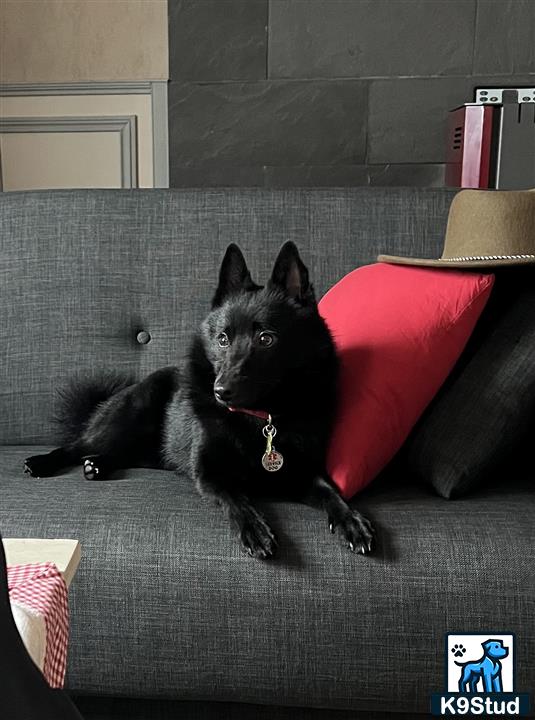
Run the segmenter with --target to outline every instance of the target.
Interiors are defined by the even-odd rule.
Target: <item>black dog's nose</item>
[[[222,385],[218,385],[214,387],[214,392],[215,396],[218,401],[226,403],[230,401],[232,397],[232,393],[231,389]]]

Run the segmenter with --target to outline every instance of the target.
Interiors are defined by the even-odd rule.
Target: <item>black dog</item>
[[[82,463],[86,479],[105,479],[113,470],[130,466],[151,466],[184,471],[193,479],[201,495],[213,499],[226,508],[247,551],[256,558],[267,558],[275,552],[276,540],[268,524],[251,502],[252,495],[265,495],[301,501],[326,510],[332,533],[337,526],[350,549],[364,554],[372,549],[373,530],[369,521],[345,503],[325,470],[325,456],[336,404],[337,361],[331,336],[318,310],[308,273],[293,243],[287,242],[280,252],[266,288],[254,284],[239,247],[230,244],[223,260],[212,308],[192,342],[184,374],[174,367],[158,370],[140,382],[112,377],[86,383],[75,382],[64,393],[60,420],[63,431],[63,446],[46,455],[27,458],[24,470],[35,477],[51,476],[66,466]]]

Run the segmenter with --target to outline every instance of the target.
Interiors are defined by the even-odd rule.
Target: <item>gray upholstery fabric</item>
[[[427,256],[440,255],[447,211],[453,192],[444,190],[378,189],[363,188],[331,190],[206,190],[65,191],[0,193],[0,231],[1,383],[0,443],[53,442],[51,419],[55,387],[76,369],[83,372],[96,366],[116,368],[143,375],[158,367],[180,361],[191,333],[205,312],[214,289],[220,259],[228,242],[235,241],[243,248],[257,279],[265,280],[281,243],[290,238],[300,246],[319,295],[353,267],[373,261],[379,251]],[[153,336],[149,345],[138,345],[135,337],[142,328]]]
[[[21,474],[22,459],[36,447],[5,447],[0,456],[2,496],[0,526],[5,536],[77,537],[81,543],[84,556],[71,590],[72,627],[68,680],[71,690],[81,694],[123,695],[370,710],[427,712],[430,692],[443,689],[443,637],[445,632],[502,629],[517,633],[517,688],[529,691],[535,676],[535,577],[533,477],[453,503],[412,487],[401,476],[375,484],[357,503],[377,524],[381,544],[376,554],[366,558],[349,553],[328,531],[326,517],[311,508],[285,503],[261,504],[280,540],[280,555],[274,562],[257,562],[242,553],[219,509],[199,499],[187,479],[166,472],[137,469],[125,472],[123,478],[103,483],[83,481],[79,470],[51,480],[29,480]]]

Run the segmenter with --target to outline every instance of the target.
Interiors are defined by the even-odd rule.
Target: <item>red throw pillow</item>
[[[341,362],[338,412],[329,450],[327,467],[334,481],[347,499],[370,483],[398,451],[416,422],[450,372],[462,351],[488,299],[494,280],[494,275],[436,269],[427,269],[378,263],[356,269],[341,280],[320,300],[319,309],[332,333]]]

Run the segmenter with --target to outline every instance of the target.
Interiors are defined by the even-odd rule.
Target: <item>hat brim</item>
[[[444,269],[468,269],[489,268],[519,266],[530,265],[535,264],[535,258],[521,258],[461,261],[455,262],[439,259],[412,258],[408,257],[385,255],[379,255],[376,262],[405,265],[427,267],[438,267]]]

